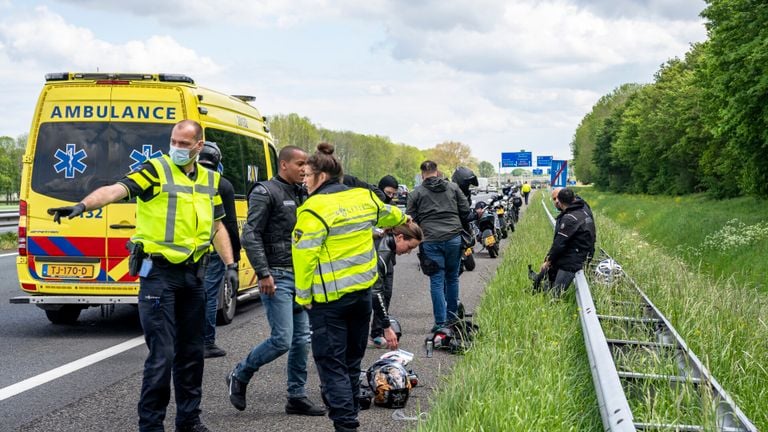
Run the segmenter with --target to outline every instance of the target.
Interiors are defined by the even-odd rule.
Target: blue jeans
[[[221,259],[218,254],[210,254],[204,281],[204,287],[206,295],[206,301],[204,341],[205,345],[211,345],[215,343],[216,321],[216,315],[218,303],[219,292],[226,269]]]
[[[179,427],[199,423],[202,378],[204,368],[203,321],[205,298],[201,279],[197,278],[197,265],[173,264],[156,261],[148,275],[140,278],[138,311],[146,343],[149,350],[144,366],[140,400],[138,404],[139,431],[163,431],[163,423],[171,392],[170,384],[173,379],[177,411],[175,424]]]
[[[307,359],[310,347],[310,333],[308,316],[306,311],[294,302],[295,288],[294,272],[275,269],[270,269],[276,288],[273,296],[261,294],[261,301],[264,306],[271,329],[271,336],[252,349],[247,358],[239,363],[234,370],[236,378],[241,382],[248,383],[254,374],[262,366],[269,363],[284,354],[288,351],[287,370],[287,390],[289,398],[306,396],[305,386],[307,378]]]
[[[430,288],[435,326],[441,327],[446,324],[449,320],[457,317],[457,307],[459,292],[459,273],[461,254],[461,237],[458,235],[446,241],[423,241],[423,249],[426,256],[436,262],[439,267],[439,271],[430,277]]]

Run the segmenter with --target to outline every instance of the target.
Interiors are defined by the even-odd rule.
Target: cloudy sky
[[[685,54],[691,43],[705,40],[706,32],[699,14],[705,6],[703,0],[403,0],[165,0],[76,0],[42,1],[0,0],[0,135],[16,136],[27,132],[45,73],[62,71],[159,72],[188,74],[200,85],[233,94],[256,95],[256,106],[266,115],[294,112],[325,128],[388,136],[395,142],[427,148],[451,139],[471,146],[474,157],[498,165],[501,153],[524,149],[538,155],[552,155],[557,159],[571,157],[569,145],[578,123],[600,97],[625,82],[651,82],[653,74],[667,59]]]

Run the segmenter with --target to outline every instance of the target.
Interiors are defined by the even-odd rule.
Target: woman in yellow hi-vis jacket
[[[370,190],[345,186],[341,182],[343,174],[341,163],[333,156],[334,146],[322,142],[305,165],[305,182],[310,196],[298,210],[297,221],[293,233],[292,255],[296,287],[296,302],[308,309],[312,332],[312,352],[321,381],[323,397],[336,431],[356,431],[359,424],[357,417],[359,406],[357,398],[361,363],[366,348],[371,312],[371,288],[378,276],[372,232],[373,227],[391,227],[405,223],[408,219],[397,207],[382,203]]]

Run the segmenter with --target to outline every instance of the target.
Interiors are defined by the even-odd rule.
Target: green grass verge
[[[640,232],[646,241],[664,248],[670,253],[680,257],[693,268],[699,267],[716,278],[733,278],[738,285],[751,285],[768,292],[768,235],[768,220],[765,211],[768,201],[749,197],[724,200],[712,200],[703,195],[694,195],[679,197],[619,194],[599,192],[590,188],[580,188],[579,192],[590,204],[621,225]]]
[[[4,233],[0,233],[0,250],[10,250],[17,249],[18,245],[18,238],[16,232],[6,232]]]
[[[498,430],[601,431],[602,427],[572,290],[560,301],[552,302],[544,295],[530,295],[526,272],[527,263],[539,265],[551,241],[552,230],[537,196],[517,230],[511,237],[503,259],[475,315],[482,330],[473,349],[455,364],[451,374],[444,378],[433,397],[428,419],[417,426],[417,431],[494,431]],[[599,244],[617,259],[665,315],[712,374],[759,429],[768,429],[768,412],[765,408],[768,392],[768,296],[751,285],[738,284],[734,279],[715,279],[692,269],[665,249],[655,247],[603,214],[600,205],[592,203],[596,213]],[[641,387],[629,389],[630,403],[638,421],[655,419],[673,421],[706,417],[709,410],[697,408],[698,400],[689,393],[651,393]],[[598,310],[607,302],[608,289],[592,284]]]
[[[504,241],[509,242],[495,276],[487,288],[485,296],[475,312],[481,332],[473,348],[458,361],[440,386],[426,422],[419,425],[418,431],[601,431],[602,427],[579,323],[573,292],[554,304],[546,294],[530,295],[530,282],[527,278],[527,264],[540,265],[551,240],[552,229],[539,202],[535,201],[530,206],[516,232]]]

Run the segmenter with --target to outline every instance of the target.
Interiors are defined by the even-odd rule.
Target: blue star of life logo
[[[136,162],[130,165],[130,170],[133,171],[137,170],[143,163],[150,159],[155,158],[162,156],[162,152],[158,150],[153,152],[153,146],[150,144],[143,144],[141,152],[134,149],[129,156]]]
[[[66,178],[75,178],[75,171],[76,171],[82,174],[87,169],[87,165],[81,161],[87,157],[87,153],[82,149],[76,151],[76,144],[69,143],[65,146],[66,150],[57,149],[54,155],[59,161],[54,166],[55,171],[60,174],[63,170]]]

